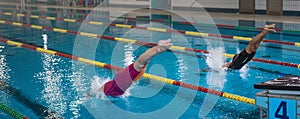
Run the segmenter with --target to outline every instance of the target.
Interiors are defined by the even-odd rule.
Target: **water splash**
[[[10,81],[11,75],[10,77],[11,70],[9,66],[7,64],[6,59],[6,55],[2,55],[3,51],[3,50],[5,47],[4,45],[0,45],[0,54],[1,52],[0,57],[0,80],[4,81],[5,82],[10,82]],[[1,95],[0,98],[0,100],[4,103],[8,103],[6,104],[10,103],[10,100],[8,96]],[[2,89],[3,88],[8,85],[1,85]]]
[[[246,65],[242,67],[239,71],[240,72],[240,76],[242,79],[246,80],[249,75],[248,70],[249,72],[249,68],[247,64]]]
[[[178,55],[177,54],[177,58],[178,64],[177,65],[178,69],[177,72],[179,80],[180,81],[186,82],[187,78],[186,77],[187,75],[186,71],[188,70],[188,66],[185,65],[187,65],[186,61],[182,55],[182,54]]]
[[[43,34],[42,37],[42,38],[44,42],[44,49],[48,49],[47,46],[47,42],[48,44],[47,40],[48,38],[47,34]]]
[[[109,81],[109,79],[101,79],[101,78],[97,76],[93,76],[93,80],[91,82],[91,88],[90,93],[91,95],[96,97],[97,98],[101,97],[102,98],[104,94],[105,93],[101,92],[98,91],[100,87],[104,86],[105,83]]]
[[[209,49],[210,55],[209,53],[206,61],[209,67],[214,71],[216,72],[208,72],[207,77],[207,81],[211,81],[212,82],[208,84],[211,84],[212,88],[216,88],[220,90],[222,90],[225,82],[226,82],[226,73],[227,68],[223,67],[226,61],[226,59],[224,55],[224,49],[221,47],[220,47],[213,49]]]
[[[124,61],[124,66],[128,66],[133,63],[135,62],[133,62],[134,60],[133,50],[134,51],[132,44],[128,44],[124,46],[124,51],[125,49],[124,54],[124,58],[123,63]]]
[[[6,59],[6,55],[3,55],[1,54],[0,57],[0,79],[4,80],[5,81],[6,81],[7,83],[10,78],[9,72],[12,70],[7,66]],[[0,53],[1,53],[3,53],[2,52],[5,47],[6,46],[0,46]]]
[[[220,47],[214,49],[210,49],[207,51],[211,52],[207,55],[207,59],[206,62],[209,67],[212,71],[213,72],[208,72],[206,76],[207,83],[210,87],[211,88],[215,89],[220,90],[222,89],[226,80],[225,78],[226,74],[226,68],[223,67],[224,63],[225,65],[225,60],[226,60],[223,54],[224,54],[224,49]]]
[[[42,54],[41,58],[42,62],[42,66],[44,71],[37,73],[33,76],[43,82],[44,89],[42,91],[42,98],[46,103],[48,105],[49,109],[61,115],[65,114],[67,110],[67,99],[65,95],[63,95],[63,87],[64,87],[62,83],[63,79],[65,79],[65,74],[66,70],[60,68],[59,64],[64,62],[61,58],[56,58],[58,57],[48,54]],[[44,49],[47,49],[47,36],[48,35],[44,34],[42,36]]]
[[[86,74],[83,71],[82,67],[77,67],[78,66],[83,66],[78,64],[80,63],[76,62],[73,62],[72,64],[72,68],[75,68],[75,64],[76,65],[76,69],[73,69],[71,75],[67,77],[71,78],[69,79],[72,86],[72,88],[71,90],[75,91],[72,96],[73,98],[69,105],[69,109],[72,113],[74,115],[72,115],[73,117],[69,119],[78,119],[80,116],[80,108],[81,104],[85,101],[85,98],[81,96],[88,90],[87,86],[89,83],[89,81],[87,82]]]
[[[225,58],[223,54],[224,54],[224,49],[221,47],[217,47],[219,48],[212,48],[208,49],[208,53],[209,52],[211,53],[207,54],[207,57],[206,62],[209,67],[210,68],[217,71],[224,71],[223,65],[225,64]]]
[[[220,47],[216,47],[218,48],[211,48],[207,50],[210,52],[207,56],[206,62],[209,67],[212,70],[207,73],[206,78],[207,85],[208,85],[210,89],[218,90],[222,90],[226,81],[226,68],[222,68],[225,63],[225,58],[223,54],[224,54],[224,48]],[[201,118],[205,118],[205,117],[214,107],[218,100],[219,96],[208,94],[206,94],[205,99],[204,97],[203,103],[199,112],[199,117]]]

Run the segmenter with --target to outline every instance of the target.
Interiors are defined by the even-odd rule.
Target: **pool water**
[[[158,81],[147,79],[141,79],[132,85],[127,95],[119,97],[85,98],[84,94],[88,93],[91,89],[92,80],[99,78],[102,80],[111,80],[116,72],[111,70],[101,68],[75,61],[65,58],[48,54],[39,53],[35,51],[17,47],[10,46],[1,42],[0,45],[0,63],[1,61],[0,72],[1,82],[5,82],[12,88],[21,93],[10,93],[6,90],[0,90],[2,102],[12,107],[19,112],[31,118],[40,118],[44,116],[55,116],[67,118],[83,118],[87,119],[102,118],[259,118],[259,114],[258,107],[253,105],[224,98],[213,95],[163,83]],[[179,81],[250,98],[254,98],[256,93],[262,91],[253,88],[254,84],[265,81],[288,75],[300,75],[299,69],[291,67],[255,62],[249,62],[247,67],[239,71],[217,72],[203,72],[202,69],[210,68],[207,64],[207,56],[199,53],[183,52],[173,52],[169,51],[159,54],[152,58],[147,67],[147,73]],[[57,51],[122,67],[127,66],[135,61],[148,47],[96,38],[87,37],[78,35],[59,33],[47,30],[40,30],[4,24],[0,24],[0,37]],[[209,50],[205,40],[201,37],[185,36],[178,34],[161,33],[157,32],[143,30],[119,28],[115,27],[106,27],[81,23],[74,23],[59,21],[52,21],[44,19],[35,19],[31,18],[0,15],[1,20],[11,21],[91,33],[98,33],[103,30],[103,35],[127,38],[148,42],[157,42],[161,39],[172,38],[173,44],[177,46],[190,47],[196,49]],[[281,61],[300,64],[300,48],[295,46],[290,46],[267,43],[262,43],[255,57],[272,60]],[[191,31],[195,29],[188,25],[151,23],[143,21],[126,21],[118,19],[114,22],[125,24],[145,26],[154,25],[162,28],[169,27],[178,30],[187,30]],[[230,39],[223,39],[222,45],[226,53],[234,54],[246,47],[247,42],[241,41],[234,41]],[[220,27],[219,32],[226,35],[237,36],[252,37],[256,35],[259,31],[251,31],[221,28]],[[299,41],[300,35],[292,35],[276,33],[264,37],[267,39],[295,42]],[[59,14],[32,12],[33,15],[60,17],[82,17],[80,16],[71,16],[67,14]],[[109,19],[101,18],[96,16],[89,18],[96,21],[109,22]],[[205,27],[203,31],[210,32],[214,32],[215,28]],[[39,108],[51,110],[53,115],[42,112]],[[9,118],[9,116],[1,112],[0,114],[2,118]],[[217,62],[210,62],[220,64],[222,59],[213,58]],[[43,34],[47,34],[47,39],[42,37]],[[220,42],[214,40],[208,42]],[[228,61],[231,59],[224,59]]]

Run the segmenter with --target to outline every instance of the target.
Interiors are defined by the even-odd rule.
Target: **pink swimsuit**
[[[112,96],[119,96],[123,94],[129,88],[133,81],[131,80],[133,80],[138,76],[140,72],[136,71],[133,66],[133,64],[130,65],[124,69],[120,71],[115,75],[113,80],[106,83],[105,83],[104,87],[104,91],[105,95]]]

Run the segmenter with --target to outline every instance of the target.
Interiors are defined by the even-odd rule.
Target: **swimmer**
[[[276,32],[275,28],[275,24],[270,24],[272,25],[266,25],[264,26],[264,30],[260,33],[254,37],[252,39],[246,48],[239,53],[234,56],[232,61],[225,64],[223,67],[226,67],[231,69],[235,69],[239,70],[240,69],[253,58],[259,46],[265,35],[270,34],[268,33]]]
[[[172,44],[170,39],[168,40],[160,40],[157,46],[153,47],[149,49],[138,58],[135,62],[128,66],[124,69],[117,72],[117,73],[111,81],[107,82],[102,86],[98,89],[98,92],[103,92],[105,95],[110,96],[119,96],[123,95],[125,91],[129,88],[132,83],[133,82],[137,80],[144,74],[146,66],[149,60],[154,56],[169,49],[170,48]],[[90,96],[91,96],[91,94],[87,94]]]

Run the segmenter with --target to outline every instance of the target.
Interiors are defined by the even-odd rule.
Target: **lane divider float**
[[[148,42],[141,41],[124,38],[120,38],[111,36],[107,36],[90,33],[84,32],[80,32],[71,30],[67,30],[58,28],[54,28],[46,26],[42,26],[27,24],[20,23],[18,22],[11,22],[3,20],[0,19],[0,23],[17,26],[20,26],[22,24],[21,26],[24,27],[32,28],[37,29],[43,30],[44,29],[51,31],[62,33],[68,33],[77,35],[77,34],[79,35],[96,38],[101,38],[106,40],[110,40],[133,44],[142,45],[152,46],[152,47],[157,45],[156,43]],[[279,65],[292,67],[299,68],[300,68],[300,64],[291,63],[287,62],[283,62],[279,61],[268,60],[257,58],[253,58],[252,61],[254,61],[266,63]],[[197,49],[189,48],[178,46],[171,46],[170,49],[173,50],[184,51],[188,51],[192,52],[208,54],[209,52],[205,50],[201,50]],[[234,54],[230,54],[226,53],[224,54],[226,57],[233,58]],[[14,24],[18,24],[18,25],[14,25]],[[53,30],[56,29],[55,31]]]
[[[193,84],[189,84],[171,79],[158,76],[149,74],[148,73],[144,73],[143,76],[144,78],[149,79],[155,80],[169,84],[174,85],[178,85],[176,86],[187,88],[198,91],[206,93],[215,95],[229,99],[238,101],[255,105],[255,100],[253,99],[242,96],[237,95],[219,91],[203,87],[194,85]],[[70,54],[62,53],[57,51],[44,49],[42,48],[31,45],[26,44],[14,41],[8,40],[1,38],[0,37],[0,42],[3,42],[8,44],[8,45],[20,47],[32,50],[43,53],[54,55],[67,58],[73,60],[74,60],[88,64],[102,68],[104,68],[114,70],[122,70],[123,68],[116,66],[115,66],[101,62],[88,59],[79,57],[78,56],[74,56]]]
[[[157,19],[139,18],[130,17],[118,16],[120,17],[114,16],[103,16],[101,17],[110,18],[117,18],[130,20],[141,21],[150,21],[154,22],[169,23],[179,24],[186,25],[192,25],[208,27],[226,28],[231,29],[245,30],[252,31],[260,31],[264,29],[260,27],[243,26],[239,26],[224,24],[213,24],[203,23],[191,22],[181,21],[165,20]],[[299,33],[296,32],[300,32],[299,30],[285,30],[277,28],[276,27],[276,31],[287,34],[296,33],[297,33],[292,35],[296,35]],[[31,11],[36,11],[42,13],[55,13],[62,12],[57,10],[53,11],[37,10],[35,10],[30,9],[26,11],[28,11],[33,12]],[[87,15],[93,14],[94,11],[90,11],[90,13],[89,14],[83,13],[67,12],[67,14],[71,14],[74,15],[79,14],[85,16],[89,16]],[[37,6],[29,6],[32,7],[38,8]],[[12,9],[7,8],[5,9],[13,10],[15,9]],[[55,8],[58,9],[63,9],[61,8]],[[69,9],[73,9],[71,8],[66,8]],[[99,11],[103,11],[101,10],[96,10]],[[0,9],[4,9],[6,8],[2,8]]]
[[[8,106],[3,103],[0,102],[0,110],[1,110],[15,119],[29,119],[29,118],[16,111],[12,108]]]
[[[209,37],[224,38],[242,41],[251,41],[252,38],[249,37],[233,36],[218,34],[213,34],[198,32],[193,31],[177,30],[168,29],[149,27],[142,27],[130,25],[122,24],[118,24],[101,22],[85,20],[72,19],[62,18],[51,17],[43,16],[31,15],[27,15],[19,13],[15,14],[18,16],[34,18],[39,19],[39,18],[43,19],[52,20],[62,21],[69,22],[73,22],[85,23],[94,25],[109,26],[122,28],[133,29],[138,29],[151,31],[169,33],[179,33],[184,35],[188,35],[198,37]],[[288,45],[292,45],[298,47],[300,47],[300,43],[298,42],[290,42],[275,40],[269,40],[265,39],[261,41],[263,42],[277,44]],[[0,14],[12,16],[14,14],[7,12],[0,12]]]

